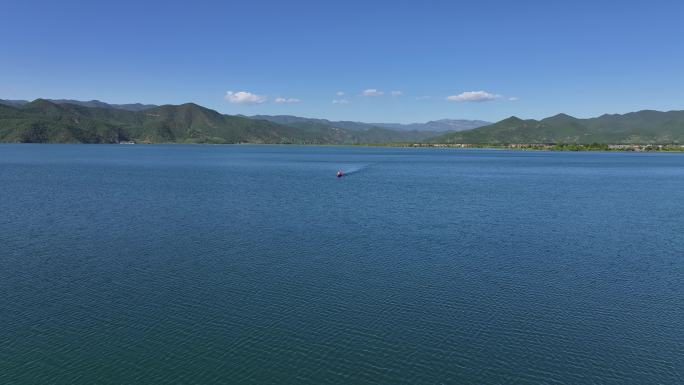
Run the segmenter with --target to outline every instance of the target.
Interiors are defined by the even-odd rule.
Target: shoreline
[[[0,145],[9,144],[72,145],[189,145],[200,145],[219,146],[223,145],[238,146],[302,146],[325,147],[372,147],[405,148],[454,149],[510,150],[521,151],[577,152],[660,152],[675,153],[684,152],[684,145],[662,144],[461,144],[439,143],[372,143],[338,144],[294,143],[232,143],[162,142],[156,143],[127,141],[129,142],[109,143],[56,142],[38,143],[28,142],[0,142]]]
[[[416,143],[412,144],[395,145],[397,147],[426,148],[445,148],[468,149],[490,149],[540,151],[577,152],[601,151],[604,152],[684,152],[684,145],[676,144],[605,144],[601,143],[585,144],[549,144],[527,143],[499,144],[467,144],[457,143],[453,144],[447,143]]]

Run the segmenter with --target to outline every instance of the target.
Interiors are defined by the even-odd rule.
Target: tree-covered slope
[[[190,103],[177,106],[169,105],[138,111],[133,111],[111,108],[96,108],[70,104],[59,104],[43,99],[39,99],[19,107],[0,105],[0,141],[11,142],[72,143],[114,143],[133,140],[138,142],[161,143],[293,143],[304,142],[306,139],[299,130],[269,122],[233,116],[223,115],[215,111]]]
[[[288,143],[311,144],[343,144],[380,143],[423,140],[436,134],[428,132],[399,131],[376,127],[361,129],[337,128],[322,120],[305,120],[290,124],[280,124],[269,121],[238,116],[225,115],[192,103],[160,106],[139,111],[133,111],[110,107],[93,107],[39,99],[20,105],[0,105],[0,141],[9,142],[72,143],[115,143],[123,141],[132,141],[150,143]]]
[[[122,110],[91,108],[66,104],[60,105],[42,99],[38,99],[20,107],[0,106],[0,141],[11,142],[42,142],[69,143],[114,143],[121,140],[129,140],[126,129],[137,124],[141,124],[141,118],[134,113]]]
[[[337,128],[350,130],[363,131],[378,127],[396,131],[424,131],[434,133],[450,131],[461,131],[475,128],[490,124],[489,122],[478,120],[450,119],[444,119],[419,123],[401,124],[403,123],[369,123],[349,121],[332,121],[325,119],[307,118],[290,115],[255,115],[250,117],[252,118],[271,121],[279,124],[290,125],[296,125],[304,123],[315,123]]]
[[[305,118],[287,115],[257,115],[251,117],[270,121],[294,128],[303,130],[310,135],[317,137],[328,143],[365,144],[375,144],[397,142],[420,142],[425,140],[438,134],[438,131],[421,130],[417,129],[412,130],[408,130],[404,128],[392,128],[384,126],[385,124],[375,124],[359,122],[345,121],[331,121],[324,119]]]
[[[648,110],[620,115],[606,115],[589,119],[579,119],[563,113],[541,120],[524,120],[512,117],[493,124],[465,131],[447,133],[439,136],[437,132],[418,130],[408,131],[351,122],[333,122],[322,119],[311,119],[291,117],[277,117],[278,122],[239,116],[225,115],[192,103],[151,107],[139,111],[103,106],[95,107],[39,99],[26,103],[0,103],[0,142],[74,143],[115,143],[123,141],[154,143],[287,143],[310,144],[361,144],[411,142],[494,144],[521,143],[552,143],[583,144],[596,143],[655,144],[684,143],[684,111],[661,112]]]
[[[596,118],[580,119],[563,114],[540,120],[523,120],[516,117],[512,117],[493,124],[466,131],[446,134],[432,138],[431,141],[437,143],[479,143],[483,144],[528,143],[636,143],[640,144],[657,143],[684,143],[684,111],[671,111],[667,112],[651,111],[641,111],[622,115],[604,115]]]

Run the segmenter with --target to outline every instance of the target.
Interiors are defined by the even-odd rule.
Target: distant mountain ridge
[[[15,106],[21,106],[26,104],[29,103],[28,101],[24,100],[16,100],[0,99],[0,105]]]
[[[373,127],[377,127],[379,126],[365,123],[349,121],[331,121],[326,119],[308,118],[290,115],[254,115],[252,116],[244,116],[252,119],[265,120],[284,125],[313,124],[319,124],[341,129],[356,130],[365,130]]]
[[[290,115],[255,115],[250,118],[268,120],[280,124],[290,125],[304,123],[314,123],[325,124],[334,127],[355,130],[363,130],[375,127],[404,131],[430,131],[434,132],[455,131],[460,131],[472,129],[491,124],[490,122],[479,120],[449,119],[444,119],[426,122],[427,123],[411,123],[407,124],[397,123],[370,123],[350,121],[332,121],[325,119],[307,118]]]
[[[110,104],[98,100],[82,101],[67,99],[43,99],[58,104],[72,104],[86,107],[101,108],[108,108],[121,109],[131,111],[142,111],[153,108],[158,107],[157,105],[136,103],[124,104]],[[22,106],[31,102],[24,100],[6,100],[0,99],[0,104],[12,106]]]
[[[461,132],[449,133],[430,139],[436,143],[468,143],[491,144],[530,143],[570,143],[579,144],[602,143],[627,144],[655,144],[684,143],[684,111],[663,111],[643,110],[625,114],[606,114],[595,118],[581,119],[565,114],[560,114],[540,120],[529,119],[524,120],[514,116],[493,124]]]
[[[451,119],[441,119],[439,120],[429,121],[425,123],[412,123],[408,124],[388,123],[379,123],[380,126],[393,129],[406,130],[429,131],[441,132],[450,131],[464,131],[492,124],[491,122],[479,120]]]

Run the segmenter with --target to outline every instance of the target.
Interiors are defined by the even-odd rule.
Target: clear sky
[[[64,98],[97,99],[114,103],[141,102],[159,104],[193,102],[230,114],[289,114],[322,118],[383,122],[407,122],[449,118],[497,120],[513,115],[525,118],[539,118],[562,112],[581,117],[648,109],[684,109],[684,1],[524,1],[370,1],[106,1],[5,1],[0,10],[0,99]]]

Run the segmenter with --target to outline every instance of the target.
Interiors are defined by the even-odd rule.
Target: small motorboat
[[[344,174],[342,170],[338,170],[337,173],[337,177],[340,178],[344,176]]]

